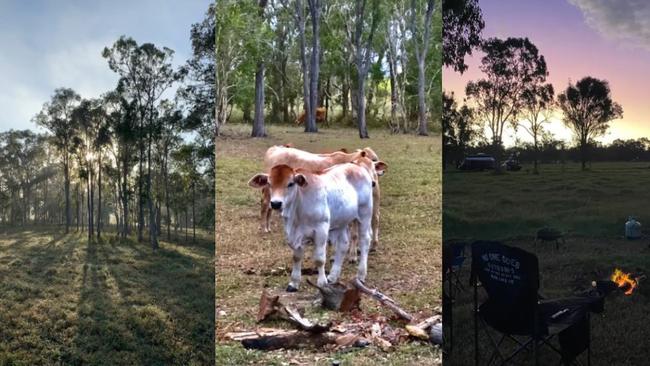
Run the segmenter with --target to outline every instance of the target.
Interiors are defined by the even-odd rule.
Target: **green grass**
[[[313,350],[263,352],[246,351],[239,343],[224,340],[224,333],[238,329],[252,329],[256,327],[255,318],[260,295],[264,286],[282,293],[288,281],[288,275],[262,275],[261,271],[291,266],[291,251],[284,241],[281,223],[276,212],[272,218],[272,233],[264,234],[259,231],[259,192],[247,186],[247,182],[253,175],[261,171],[264,152],[271,145],[292,142],[296,147],[314,152],[333,151],[343,147],[350,149],[371,146],[388,166],[387,174],[381,178],[381,208],[380,241],[378,251],[370,256],[367,283],[377,287],[393,298],[408,311],[422,315],[432,314],[441,301],[441,219],[440,136],[418,137],[411,135],[391,135],[382,130],[369,130],[371,140],[359,140],[357,130],[342,128],[324,128],[317,134],[304,134],[298,127],[269,127],[269,137],[264,139],[249,139],[249,126],[231,125],[224,128],[224,135],[217,143],[217,234],[216,285],[217,311],[223,311],[226,315],[217,317],[217,364],[222,365],[256,364],[267,365],[284,364],[293,359],[306,364],[330,365],[333,359],[339,359],[346,365],[373,365],[382,360],[389,365],[437,364],[440,357],[439,349],[424,344],[406,343],[388,354],[374,347],[342,353]],[[306,316],[346,321],[345,316],[308,306]],[[365,314],[391,315],[372,300],[364,298],[361,305]],[[357,266],[345,263],[342,280],[352,280]],[[310,297],[315,293],[305,283],[299,294]],[[311,247],[306,251],[304,268],[311,267]],[[292,327],[279,321],[271,326]],[[243,272],[250,268],[257,271],[250,276]]]
[[[195,245],[161,241],[161,248],[153,254],[147,244],[115,239],[113,233],[105,233],[100,241],[88,242],[85,233],[61,234],[61,228],[0,229],[0,365],[207,365],[213,363],[214,311],[213,243],[207,233]]]
[[[625,221],[629,215],[635,215],[642,222],[647,222],[649,196],[647,190],[650,179],[650,170],[647,163],[594,163],[589,171],[581,171],[578,164],[569,164],[564,168],[553,165],[542,165],[540,175],[531,174],[532,168],[526,165],[520,172],[508,172],[498,176],[489,172],[473,173],[451,170],[444,173],[444,237],[472,240],[481,239],[497,239],[537,254],[540,262],[541,292],[547,298],[568,296],[587,288],[593,279],[605,279],[617,266],[628,272],[650,272],[650,251],[647,234],[641,241],[628,241],[623,238]],[[647,283],[641,281],[639,290],[630,296],[611,294],[606,300],[604,314],[592,314],[592,361],[594,365],[644,365],[650,355],[646,344],[650,334],[647,315],[650,311],[650,288]],[[454,306],[454,351],[450,360],[453,365],[465,365],[473,363],[473,337],[472,290],[461,293]],[[553,244],[533,244],[534,233],[543,226],[558,228],[567,234],[566,244],[556,253]],[[543,364],[557,364],[557,357],[547,349],[542,351]],[[485,361],[491,351],[486,337],[481,335],[481,352]],[[465,285],[468,281],[470,260],[468,259],[462,280]]]

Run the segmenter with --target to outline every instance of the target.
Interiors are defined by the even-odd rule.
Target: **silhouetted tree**
[[[442,115],[443,135],[443,169],[449,161],[462,159],[471,143],[477,137],[478,133],[475,120],[474,111],[466,105],[459,108],[458,107],[453,94],[443,93],[443,111]]]
[[[623,110],[621,106],[612,100],[610,88],[607,81],[585,76],[575,84],[569,84],[565,91],[558,96],[558,104],[563,113],[563,121],[566,126],[571,129],[578,144],[580,151],[582,169],[586,169],[586,163],[589,158],[588,154],[589,144],[597,137],[604,135],[609,127],[609,121],[623,117]]]
[[[534,155],[533,159],[534,163],[534,173],[538,174],[538,163],[539,141],[543,132],[543,125],[549,121],[547,116],[552,112],[554,104],[554,90],[552,84],[543,84],[531,83],[522,94],[523,105],[521,114],[527,123],[522,123],[518,124],[533,138]]]
[[[71,157],[75,149],[74,140],[77,130],[76,126],[72,120],[72,111],[78,104],[81,98],[75,91],[69,88],[60,88],[55,90],[54,94],[50,102],[44,104],[42,110],[35,118],[36,123],[48,129],[53,135],[53,144],[59,151],[61,155],[64,177],[66,228],[64,233],[68,233],[71,221],[70,188],[70,169]]]
[[[510,38],[503,40],[496,38],[492,38],[482,42],[481,49],[485,54],[481,60],[480,70],[485,74],[485,78],[477,81],[469,81],[466,87],[466,95],[475,103],[475,110],[480,120],[486,123],[491,134],[490,138],[497,163],[497,169],[501,168],[499,162],[504,128],[507,123],[516,126],[517,118],[523,106],[523,94],[528,86],[543,82],[548,74],[544,57],[538,53],[537,47],[526,38]]]
[[[477,0],[442,0],[443,14],[443,65],[451,67],[456,71],[462,73],[467,69],[464,59],[466,55],[471,55],[472,49],[480,46],[481,38],[481,33],[485,25],[482,17],[482,13]]]

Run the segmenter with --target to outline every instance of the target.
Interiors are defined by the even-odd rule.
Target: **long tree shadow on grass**
[[[162,246],[158,251],[153,252],[143,244],[139,244],[130,240],[122,241],[111,239],[88,244],[79,307],[79,330],[76,344],[84,354],[95,355],[94,359],[82,359],[102,365],[104,359],[97,355],[112,355],[106,359],[115,364],[117,355],[120,362],[151,365],[188,364],[209,364],[213,361],[214,283],[208,260],[201,261]]]

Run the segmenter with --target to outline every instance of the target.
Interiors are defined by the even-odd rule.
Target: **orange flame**
[[[619,269],[615,269],[615,270],[611,277],[611,281],[615,282],[619,288],[623,288],[627,287],[627,290],[625,291],[625,295],[631,295],[637,286],[637,282],[635,279],[631,278],[629,273],[625,273]]]

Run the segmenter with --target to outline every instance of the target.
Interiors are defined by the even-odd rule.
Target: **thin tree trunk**
[[[360,71],[358,78],[357,104],[357,120],[359,132],[359,137],[363,139],[369,137],[367,129],[365,111],[365,78]]]
[[[99,152],[98,161],[98,185],[97,183],[98,191],[98,197],[97,220],[97,239],[100,239],[101,235],[101,222],[102,202],[102,186],[101,188],[102,182],[102,170],[101,166],[102,162],[101,157],[101,152]]]
[[[152,188],[151,177],[151,135],[149,138],[147,156],[147,196],[148,200],[149,220],[149,227],[150,243],[153,250],[158,249],[159,245],[157,238],[157,233],[156,212],[154,208]]]
[[[253,124],[252,137],[266,137],[264,122],[264,106],[265,102],[264,89],[264,81],[265,65],[263,61],[260,61],[255,75],[255,112]]]
[[[350,91],[349,75],[347,72],[343,79],[341,94],[341,98],[342,116],[344,118],[347,116],[349,107],[349,89]]]
[[[66,151],[64,153],[64,169],[65,203],[66,219],[66,223],[65,234],[69,233],[69,229],[71,221],[70,193],[70,188],[69,165],[69,157],[68,152],[66,147]]]
[[[143,242],[144,217],[144,213],[143,190],[143,174],[144,152],[144,144],[142,140],[142,136],[140,136],[140,153],[139,166],[138,189],[138,242]]]
[[[123,226],[122,237],[125,238],[129,235],[129,211],[128,206],[129,208],[128,202],[129,198],[128,191],[128,166],[126,153],[124,158],[122,166],[123,174],[122,188],[123,216]]]
[[[189,217],[187,207],[185,210],[185,240],[186,244],[188,240],[188,235]]]
[[[193,235],[193,242],[197,241],[196,240],[196,229],[195,210],[195,202],[196,188],[196,184],[197,183],[193,182],[192,187],[192,215]]]
[[[419,124],[418,135],[424,136],[428,136],[427,123],[427,113],[425,87],[425,71],[424,58],[421,58],[418,62],[418,117]]]
[[[308,0],[310,10],[312,26],[312,40],[311,61],[309,79],[310,84],[309,97],[309,103],[310,107],[307,119],[305,125],[305,132],[313,133],[318,131],[316,123],[316,110],[318,106],[318,92],[320,64],[319,62],[320,46],[320,38],[319,34],[320,30],[320,15],[321,5],[320,0]]]

